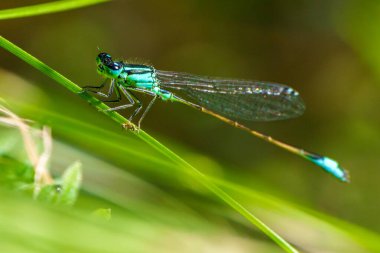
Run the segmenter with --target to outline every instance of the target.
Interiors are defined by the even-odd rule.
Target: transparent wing
[[[256,81],[227,80],[205,77],[183,73],[156,70],[156,76],[159,81],[161,88],[174,92],[177,95],[192,102],[224,116],[234,119],[238,119],[254,121],[268,121],[279,120],[297,117],[303,113],[305,109],[304,104],[298,92],[290,87],[280,84]]]

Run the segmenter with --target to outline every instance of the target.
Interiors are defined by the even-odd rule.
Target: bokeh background
[[[350,171],[352,183],[342,184],[312,164],[208,116],[179,104],[157,102],[143,123],[143,129],[174,150],[204,172],[265,193],[360,226],[376,233],[380,232],[379,206],[380,152],[379,86],[380,82],[380,3],[376,1],[360,1],[348,0],[318,1],[242,0],[124,1],[120,0],[71,11],[27,18],[0,21],[1,34],[80,85],[100,84],[101,79],[96,72],[95,58],[99,51],[106,51],[116,58],[151,64],[157,69],[178,71],[210,76],[271,81],[287,84],[299,90],[308,108],[302,117],[285,121],[248,123],[253,128],[300,147],[326,155],[339,161],[341,165]],[[123,135],[119,127],[73,94],[4,50],[0,50],[1,69],[21,77],[32,85],[1,84],[1,97],[7,100],[16,99],[96,126]],[[53,134],[58,140],[75,145],[80,149],[95,151],[100,159],[121,166],[122,162],[113,160],[95,143],[90,143],[73,138],[61,131],[53,129]],[[0,1],[0,9],[40,3],[45,1]],[[171,187],[145,175],[145,179],[165,191]],[[140,174],[130,166],[127,171]],[[53,160],[53,164],[65,163]],[[178,192],[171,195],[176,199]]]

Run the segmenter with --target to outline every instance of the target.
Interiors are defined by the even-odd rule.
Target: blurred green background
[[[100,84],[101,80],[96,71],[95,59],[99,48],[117,58],[128,59],[153,65],[157,69],[187,72],[202,75],[281,82],[292,86],[301,93],[307,107],[305,114],[300,118],[284,121],[265,123],[247,123],[251,127],[291,144],[332,157],[351,172],[351,184],[342,184],[312,164],[208,116],[179,104],[158,102],[143,122],[143,129],[185,158],[203,172],[335,217],[379,233],[380,229],[379,181],[380,175],[380,122],[378,110],[380,106],[379,90],[380,76],[380,2],[367,0],[363,1],[300,1],[204,0],[162,1],[149,0],[145,1],[116,1],[71,11],[27,18],[0,21],[2,35],[80,85]],[[35,107],[46,108],[50,111],[121,135],[126,135],[118,126],[68,91],[4,50],[0,50],[2,72],[1,97],[8,101],[17,100]],[[68,132],[53,125],[53,134],[56,139],[86,152],[94,152],[101,160],[120,167],[146,180],[179,201],[184,195],[174,191],[177,182],[155,181],[155,175],[142,173],[133,163],[125,166],[121,158],[112,160],[112,150],[104,150],[99,143],[89,142],[74,128]],[[45,2],[44,1],[0,1],[0,9]],[[31,84],[16,85],[4,70],[21,77]],[[71,164],[63,158],[53,157],[52,167]],[[36,119],[48,124],[51,119],[34,115]],[[140,143],[134,136],[127,136],[133,142]],[[80,155],[74,159],[84,160]],[[128,148],[134,150],[129,142]]]

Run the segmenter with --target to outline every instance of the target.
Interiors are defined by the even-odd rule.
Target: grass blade
[[[65,0],[63,1],[56,1],[48,3],[40,4],[29,6],[14,8],[10,9],[0,10],[0,20],[19,18],[34,16],[53,13],[63,11],[74,9],[96,4],[108,1],[109,0]]]
[[[202,173],[165,146],[145,132],[141,130],[139,133],[133,132],[135,134],[142,140],[178,165],[182,170],[185,173],[203,185],[236,211],[244,217],[251,223],[258,228],[283,249],[287,252],[298,252],[296,249],[251,213],[243,206],[233,198],[211,181]],[[76,94],[80,96],[96,108],[121,125],[132,125],[129,121],[115,111],[106,111],[109,107],[94,97],[90,95],[77,85],[59,73],[36,58],[15,45],[0,35],[0,46],[7,50],[54,80]]]

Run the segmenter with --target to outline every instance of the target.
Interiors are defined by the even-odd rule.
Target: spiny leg
[[[155,95],[148,105],[140,118],[138,122],[138,128],[140,128],[141,123],[144,118],[149,110],[150,110],[152,106],[157,98],[157,95]]]
[[[115,111],[125,109],[131,107],[135,104],[135,101],[132,95],[123,87],[117,86],[117,88],[116,89],[120,97],[119,91],[119,87],[123,93],[128,100],[129,102],[129,104],[122,105],[107,109],[107,111]],[[137,102],[140,104],[142,104],[139,101]]]
[[[87,89],[90,89],[88,88],[95,89],[101,89],[105,86],[107,81],[109,80],[107,79],[105,79],[103,83],[99,86],[87,86],[81,87],[87,91],[91,91]]]
[[[131,121],[133,117],[137,114],[138,114],[142,107],[142,104],[138,98],[132,93],[123,87],[121,86],[115,85],[115,81],[113,80],[112,79],[110,88],[107,94],[105,94],[101,92],[97,92],[89,90],[87,91],[93,92],[98,95],[109,98],[113,93],[114,90],[117,96],[117,99],[111,100],[105,100],[102,102],[117,102],[121,101],[120,89],[122,90],[121,91],[129,101],[129,104],[122,105],[107,109],[106,111],[113,111],[125,109],[131,107],[136,104],[138,104],[138,106],[134,111],[129,118],[129,121]]]
[[[128,93],[134,100],[137,104],[138,105],[137,107],[131,115],[130,114],[129,121],[133,121],[131,120],[139,113],[143,106],[142,102],[137,98],[135,94],[133,94],[131,90],[128,90],[123,87],[123,92]]]
[[[125,123],[124,122],[123,127],[133,131],[139,130],[139,126],[137,129],[136,126],[132,123],[130,123],[132,120],[134,116],[138,114],[142,107],[142,103],[141,102],[131,91],[126,89],[125,87],[119,86],[118,86],[122,91],[125,96],[126,96],[130,103],[130,104],[120,106],[113,108],[109,109],[112,110],[118,110],[131,107],[136,103],[138,104],[138,106],[130,116],[129,119],[129,123]]]
[[[150,102],[140,118],[138,122],[138,127],[140,128],[141,123],[144,118],[145,117],[147,113],[150,109],[155,101],[157,97],[157,94],[154,92],[149,90],[138,88],[132,88],[128,89],[131,90],[146,94],[147,94],[153,97],[153,98]]]
[[[115,89],[116,96],[117,96],[116,99],[106,100],[102,100],[102,102],[120,102],[121,100],[120,92],[119,91],[117,87],[115,88],[115,81],[113,78],[111,81],[110,87],[106,95],[104,92],[94,91],[87,88],[91,88],[100,89],[104,87],[107,80],[101,85],[99,86],[87,86],[83,87],[86,91],[91,92],[103,97],[107,98],[111,97]]]

